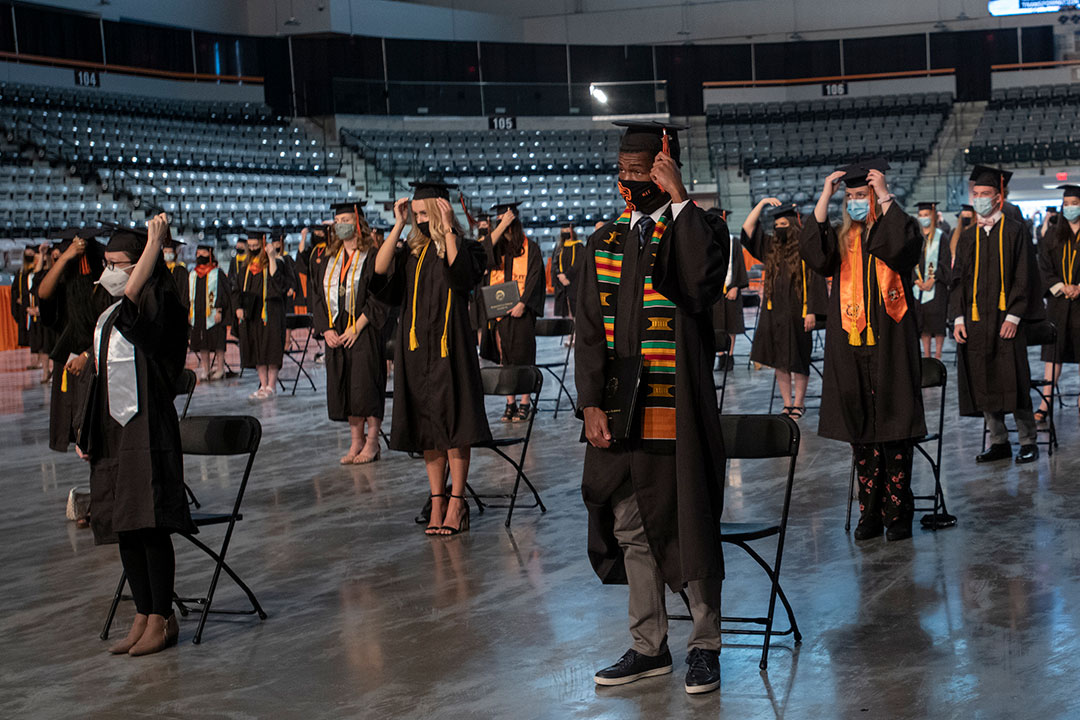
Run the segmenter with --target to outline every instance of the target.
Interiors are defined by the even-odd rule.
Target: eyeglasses
[[[132,262],[118,264],[114,262],[106,263],[106,269],[111,270],[119,270],[123,271],[134,266],[134,263],[130,263]]]

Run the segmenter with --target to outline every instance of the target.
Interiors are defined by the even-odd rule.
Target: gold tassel
[[[860,334],[857,328],[857,323],[853,320],[849,329],[849,345],[854,346],[861,346],[861,339]]]
[[[806,318],[808,313],[807,294],[807,285],[806,266],[805,261],[801,261],[802,279],[802,318]]]
[[[872,346],[876,345],[875,337],[873,332],[868,313],[867,316],[867,345]]]
[[[973,287],[973,293],[971,307],[971,318],[972,322],[980,322],[980,317],[977,305],[977,298],[980,263],[980,242],[981,236],[979,228],[975,227],[976,238],[975,247],[975,259]]]
[[[429,247],[430,247],[430,240],[424,247],[419,257],[414,275],[414,291],[412,301],[412,319],[409,338],[409,351],[415,351],[419,346],[416,330],[417,300],[418,296],[418,287],[421,267]]]
[[[415,351],[419,346],[416,331],[415,325],[413,325],[410,330],[409,347],[410,351]]]
[[[62,374],[61,391],[65,393],[68,391],[67,388],[68,383],[67,382],[68,374],[66,368],[65,368]]]
[[[767,310],[770,310],[770,312],[773,308],[772,303],[770,298],[767,302]]]
[[[441,357],[445,358],[448,357],[448,329],[450,318],[452,299],[452,290],[448,290],[447,301],[443,332],[441,339]]]
[[[999,262],[1000,284],[1000,288],[998,306],[999,311],[1006,311],[1006,304],[1004,274],[1003,245],[1003,235],[1004,219],[1000,220],[999,239]]]

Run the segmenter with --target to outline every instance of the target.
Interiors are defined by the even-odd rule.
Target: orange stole
[[[876,342],[865,301],[871,294],[864,289],[864,282],[871,278],[876,280],[879,296],[890,318],[899,323],[906,313],[908,308],[902,281],[899,275],[873,255],[869,255],[865,275],[862,265],[862,229],[854,223],[848,231],[848,249],[841,261],[840,284],[840,302],[842,327],[848,334],[849,345],[857,346],[862,344],[861,333],[866,330],[866,344],[872,346]]]
[[[523,246],[524,250],[522,254],[513,258],[512,269],[512,280],[517,283],[521,302],[525,302],[524,293],[528,267],[529,243],[527,239]],[[490,274],[490,280],[489,285],[496,285],[505,282],[505,263],[499,267],[492,270]]]

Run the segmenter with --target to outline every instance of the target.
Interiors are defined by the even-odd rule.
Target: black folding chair
[[[175,390],[175,397],[185,396],[183,409],[179,417],[182,419],[186,417],[194,390],[197,384],[197,378],[195,372],[185,367],[181,372],[177,379]]]
[[[306,356],[314,331],[313,318],[312,314],[302,314],[288,313],[286,317],[286,332],[297,329],[307,330],[302,349],[285,349],[283,357],[295,364],[297,369],[295,377],[286,379],[278,378],[282,391],[286,389],[287,381],[291,380],[293,384],[291,395],[295,395],[299,380],[302,374],[308,381],[313,391],[318,390],[312,378],[305,368]]]
[[[1029,389],[1037,394],[1041,402],[1045,402],[1048,408],[1045,428],[1037,428],[1037,437],[1045,433],[1046,440],[1036,440],[1036,445],[1047,445],[1047,453],[1051,458],[1058,445],[1054,413],[1056,382],[1032,375]],[[1053,348],[1054,364],[1058,362],[1056,326],[1048,320],[1043,320],[1025,326],[1027,348],[1048,345]],[[984,419],[982,448],[985,452],[989,430]],[[1008,428],[1008,432],[1014,432],[1015,428]]]
[[[192,513],[195,526],[201,528],[213,525],[227,525],[220,549],[215,551],[189,532],[179,533],[215,561],[215,567],[206,596],[194,598],[174,597],[174,602],[183,617],[189,613],[188,603],[202,605],[201,617],[193,640],[194,645],[200,643],[205,623],[209,613],[244,615],[256,614],[264,621],[267,615],[251,590],[227,563],[225,559],[236,523],[244,518],[240,511],[253,463],[261,441],[261,426],[258,420],[249,416],[198,416],[184,419],[180,424],[182,450],[185,455],[214,456],[231,456],[247,454],[248,458],[230,513]],[[221,571],[229,575],[246,595],[252,606],[251,610],[212,610],[212,605]],[[106,639],[128,577],[122,572],[100,639]]]
[[[725,347],[729,358],[733,354],[734,343],[731,337],[726,331],[714,330],[715,348],[719,354]],[[718,405],[718,412],[722,414],[726,395],[726,389],[729,373],[729,363],[725,360],[722,364],[720,394]]]
[[[923,527],[930,530],[942,529],[955,526],[958,518],[948,513],[941,483],[941,461],[947,385],[947,368],[941,361],[933,358],[923,357],[921,361],[921,389],[941,388],[937,417],[937,429],[914,441],[914,447],[928,462],[934,478],[934,489],[931,495],[915,495],[913,500],[932,502],[931,506],[915,507],[915,512],[926,512],[919,520]],[[858,500],[855,493],[856,471],[855,461],[853,456],[850,470],[848,499],[846,512],[845,533],[851,530],[852,504]]]
[[[789,458],[787,475],[779,519],[756,522],[720,522],[721,541],[741,548],[763,569],[771,583],[767,616],[761,617],[721,616],[721,633],[726,634],[763,636],[762,652],[759,668],[766,670],[771,639],[775,636],[793,635],[796,645],[801,644],[802,636],[798,628],[792,608],[782,588],[779,580],[786,535],[795,470],[800,443],[800,433],[797,423],[785,416],[747,415],[729,415],[720,417],[725,452],[728,459],[748,459]],[[775,558],[771,566],[750,544],[773,536],[777,538]],[[788,619],[788,628],[780,631],[774,629],[775,604],[778,597],[784,606]],[[763,629],[733,627],[723,627],[724,623],[739,625],[763,626]],[[687,615],[673,616],[674,620],[691,620]],[[684,592],[679,593],[689,609],[689,601]]]
[[[576,412],[575,402],[568,389],[565,380],[573,345],[574,329],[574,322],[572,318],[541,318],[536,321],[535,337],[547,337],[570,338],[564,358],[559,362],[538,363],[536,367],[549,373],[560,385],[555,398],[544,398],[543,401],[554,400],[553,418],[557,418],[560,407],[561,397],[565,394],[571,407],[571,412]]]
[[[486,508],[508,508],[505,524],[509,528],[516,503],[520,483],[524,482],[535,497],[533,504],[522,507],[531,508],[538,507],[543,512],[547,512],[538,492],[524,471],[524,465],[536,416],[535,405],[543,387],[543,376],[540,369],[535,366],[505,366],[480,368],[485,396],[503,396],[528,394],[532,395],[533,411],[529,415],[524,435],[494,438],[489,442],[477,444],[473,447],[491,450],[507,461],[517,471],[512,491],[508,494],[478,495],[471,487],[467,487],[481,513]],[[500,505],[483,502],[485,498],[509,499],[509,503]],[[520,456],[515,459],[507,453],[508,448],[521,446]]]

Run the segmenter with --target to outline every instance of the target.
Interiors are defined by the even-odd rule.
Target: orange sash
[[[528,265],[529,243],[527,238],[523,246],[524,252],[519,256],[514,257],[512,267],[512,280],[517,282],[519,294],[523,303],[525,300],[524,296]],[[505,282],[505,258],[504,263],[491,271],[489,285],[496,285]]]
[[[871,292],[864,292],[864,283],[876,278],[879,296],[890,318],[899,323],[907,312],[907,304],[901,278],[896,272],[871,254],[868,258],[865,274],[862,265],[862,227],[854,222],[849,230],[847,252],[841,261],[840,286],[840,297],[842,328],[847,331],[849,345],[856,346],[862,345],[861,334],[866,329],[866,345],[873,346],[876,342],[864,299],[872,297]]]

